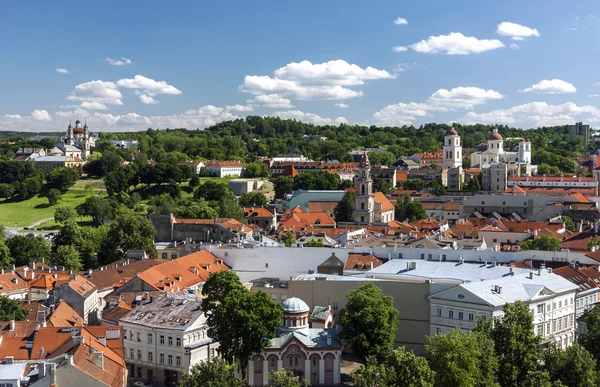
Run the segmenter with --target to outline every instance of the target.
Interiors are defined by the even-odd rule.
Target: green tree
[[[87,198],[85,202],[76,207],[78,214],[84,216],[91,216],[94,225],[99,226],[103,224],[107,220],[111,220],[114,215],[114,210],[109,200],[95,196]]]
[[[52,188],[47,192],[46,196],[48,200],[50,206],[55,205],[56,205],[61,198],[61,193],[58,189]]]
[[[343,179],[340,184],[338,189],[341,190],[345,190],[349,188],[355,188],[353,181],[348,179]]]
[[[367,359],[367,366],[362,366],[352,372],[352,380],[355,387],[429,387],[433,387],[435,378],[435,372],[431,370],[425,358],[416,356],[413,352],[407,352],[403,346],[395,350],[381,363],[377,363],[374,358]]]
[[[245,207],[263,207],[268,205],[268,200],[264,194],[260,192],[256,191],[251,192],[242,194],[238,200],[240,206]]]
[[[17,235],[7,240],[6,244],[9,248],[12,257],[16,266],[28,265],[32,261],[37,261],[38,258],[46,260],[50,258],[50,247],[46,241],[42,236],[34,237],[32,238],[20,235]]]
[[[348,292],[348,302],[340,317],[341,337],[345,339],[355,353],[365,359],[373,355],[380,362],[391,352],[396,335],[397,325],[397,314],[392,297],[384,295],[381,289],[370,282],[366,282],[356,289]]]
[[[233,196],[225,196],[220,199],[218,206],[219,217],[224,218],[233,218],[243,223],[246,223],[243,210],[238,206],[237,199]]]
[[[280,176],[275,179],[274,184],[275,198],[279,199],[283,198],[285,194],[289,194],[293,192],[293,187],[294,183],[292,179],[288,177],[284,176]]]
[[[10,250],[6,244],[3,238],[4,231],[0,229],[0,268],[7,269],[12,262]]]
[[[419,191],[424,188],[424,183],[422,179],[418,178],[413,178],[415,179],[406,179],[402,184],[403,189],[410,190],[414,190]]]
[[[197,188],[200,184],[200,179],[198,174],[193,174],[188,184],[193,189]]]
[[[391,183],[384,179],[381,179],[375,183],[374,186],[375,190],[382,193],[387,194],[393,187]]]
[[[13,320],[18,321],[24,321],[28,315],[28,312],[24,309],[19,301],[0,294],[0,321],[9,321]]]
[[[423,205],[420,201],[413,201],[408,194],[406,195],[403,200],[398,200],[395,205],[395,218],[400,221],[408,220],[409,222],[416,221],[427,218],[427,213]]]
[[[202,199],[198,199],[197,201],[183,205],[177,206],[175,212],[177,217],[187,219],[215,219],[219,216],[218,211],[211,207],[209,203]]]
[[[498,369],[498,361],[494,352],[494,345],[493,341],[480,332],[471,332],[463,333],[458,328],[449,332],[431,337],[427,337],[426,348],[426,357],[432,369],[435,373],[435,387],[451,386],[464,387],[484,387],[496,385],[496,373]]]
[[[596,359],[600,359],[600,306],[596,305],[586,314],[585,321],[585,325],[586,331],[580,338],[580,340],[585,349],[591,353]]]
[[[302,173],[295,177],[293,184],[294,191],[301,189],[306,190],[337,190],[341,183],[340,175],[326,171],[313,171],[309,170]]]
[[[62,206],[56,208],[54,214],[54,218],[55,222],[60,223],[64,223],[68,220],[72,219],[76,219],[77,213],[75,209],[69,206]]]
[[[268,374],[268,378],[269,386],[274,387],[310,387],[311,383],[307,380],[301,380],[300,377],[295,375],[292,371],[288,370],[284,370],[280,371],[273,371]]]
[[[567,387],[589,387],[598,386],[599,383],[596,360],[591,353],[587,351],[584,347],[574,344],[569,347],[564,352],[559,348],[556,345],[547,349],[543,355],[543,361],[545,370],[549,373],[551,379],[559,381]]]
[[[520,386],[521,387],[563,387],[563,385],[560,381],[556,381],[552,382],[549,374],[544,370],[537,370],[529,372],[526,378]]]
[[[241,283],[237,274],[231,271],[222,271],[211,274],[203,287],[204,300],[203,308],[207,316],[208,335],[220,344],[219,353],[228,362],[238,361],[241,367],[243,376],[245,375],[248,359],[253,353],[261,353],[275,335],[283,317],[283,311],[280,305],[272,301],[270,297],[261,291],[257,292],[251,292]]]
[[[352,191],[346,191],[342,199],[336,206],[334,209],[334,217],[337,222],[352,222],[353,220],[352,214],[354,205],[356,200],[356,193]]]
[[[288,232],[282,233],[280,234],[280,238],[282,242],[283,242],[285,247],[291,247],[292,245],[296,240],[295,236],[294,235],[291,231],[286,231]]]
[[[107,173],[104,179],[105,186],[107,191],[108,195],[111,196],[125,192],[129,189],[129,177],[125,172],[125,167],[120,167],[108,173]]]
[[[575,225],[573,221],[570,217],[566,216],[561,216],[561,220],[564,222],[565,226],[565,228],[569,231],[575,232],[576,230]]]
[[[80,175],[78,169],[72,168],[64,168],[62,167],[53,169],[46,177],[47,182],[49,186],[58,190],[62,192],[66,192],[70,188],[79,180]]]
[[[79,271],[83,269],[83,266],[80,259],[80,255],[77,249],[72,245],[63,245],[58,247],[54,255],[53,263],[58,266],[63,266],[69,270]]]
[[[101,247],[99,256],[103,262],[108,263],[120,258],[127,250],[134,249],[142,249],[150,256],[155,256],[156,250],[154,244],[154,240],[156,232],[152,223],[149,219],[140,216],[132,215],[126,215],[116,219],[109,227],[108,234],[106,239]]]
[[[481,178],[481,174],[472,177],[469,181],[463,188],[464,191],[471,192],[478,192],[482,191],[482,188],[480,180]]]
[[[600,246],[600,239],[593,235],[590,241],[587,246],[587,251],[591,251],[594,246]]]
[[[219,181],[212,180],[208,180],[201,184],[197,189],[194,194],[194,199],[202,198],[208,201],[214,201],[218,202],[224,197],[234,197],[233,191],[230,186],[226,183]]]
[[[212,357],[193,366],[188,374],[183,374],[178,386],[181,387],[245,387],[245,382],[241,379],[237,379],[235,375],[235,366],[218,357]]]
[[[324,247],[324,243],[320,240],[316,239],[312,238],[314,239],[311,239],[303,245],[305,246],[303,247]]]
[[[436,180],[432,180],[428,185],[431,194],[435,196],[443,196],[446,194],[446,190],[444,186],[439,182]]]
[[[256,162],[248,163],[244,169],[243,177],[250,178],[269,177],[269,171],[268,167],[264,162]]]
[[[531,240],[527,240],[520,244],[520,250],[532,250],[549,251],[560,250],[560,241],[556,238],[551,236],[543,235]]]

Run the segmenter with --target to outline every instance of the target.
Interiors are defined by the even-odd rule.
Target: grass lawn
[[[39,221],[46,219],[53,218],[56,207],[65,206],[75,207],[85,201],[89,194],[86,190],[77,190],[71,189],[62,195],[62,200],[54,206],[49,206],[47,198],[38,196],[24,201],[12,201],[0,200],[0,224],[10,227],[15,226],[22,227],[29,226]],[[100,196],[105,197],[107,193],[103,192]],[[93,194],[98,193],[97,189]]]

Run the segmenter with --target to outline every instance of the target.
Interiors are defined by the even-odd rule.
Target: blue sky
[[[418,1],[308,1],[296,2],[248,1],[192,2],[80,2],[17,2],[3,5],[0,14],[0,130],[63,130],[71,119],[86,119],[92,129],[118,131],[172,127],[202,128],[223,120],[250,115],[276,115],[320,124],[341,122],[384,125],[422,124],[428,122],[497,123],[527,128],[582,120],[595,125],[600,119],[600,77],[596,70],[600,55],[600,3],[596,1]]]

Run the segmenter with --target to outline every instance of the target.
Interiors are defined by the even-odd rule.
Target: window
[[[211,357],[214,357],[215,355],[215,350],[213,347],[211,350]]]
[[[428,254],[428,259],[431,260],[432,258],[432,254]]]
[[[149,351],[151,352],[148,352],[148,360],[149,362],[153,362],[153,352]]]
[[[152,333],[148,333],[148,343],[151,344],[153,343],[153,335]]]
[[[130,358],[134,358],[134,349],[132,348],[130,348]]]
[[[539,314],[543,314],[544,312],[544,304],[542,304],[537,306],[537,313]]]
[[[558,321],[558,329],[559,331],[562,330],[562,318],[559,318]]]
[[[547,334],[550,334],[551,332],[551,322],[549,322],[551,321],[547,322],[546,331]]]
[[[294,365],[297,366],[298,366],[298,364],[299,356],[295,356],[294,359]]]
[[[164,355],[162,352],[160,355],[160,364],[164,364]]]
[[[173,346],[173,339],[172,337],[168,337],[168,346]]]
[[[165,344],[165,338],[162,334],[160,337],[160,344],[163,345]]]
[[[181,347],[181,338],[177,337],[176,340],[176,345],[177,347]]]
[[[181,366],[181,358],[180,356],[176,356],[176,366],[179,367]]]
[[[124,339],[127,339],[127,330],[123,330],[123,333]],[[39,291],[38,294],[40,294]]]
[[[493,239],[493,243],[497,243],[497,239]]]
[[[557,309],[556,308],[556,302],[554,302],[553,305],[553,310]]]
[[[464,318],[464,312],[460,311],[458,314],[458,318],[461,320],[465,319]]]
[[[268,263],[265,263],[265,268],[269,268],[269,267]]]
[[[538,324],[536,328],[536,332],[538,336],[542,336],[543,334],[543,324]]]
[[[436,327],[436,334],[441,334],[442,333],[442,329],[438,327],[437,329]]]
[[[140,378],[142,377],[142,370],[139,366],[137,369],[137,377]]]
[[[141,336],[140,332],[137,332],[137,341],[140,342],[141,342]]]
[[[138,349],[137,352],[137,358],[138,360],[142,360],[142,353],[141,349]]]
[[[570,315],[569,318],[569,326],[572,327],[574,322],[574,318],[573,315]]]
[[[474,315],[473,313],[469,313],[468,316],[469,321],[474,321]]]
[[[441,308],[437,308],[437,316],[441,316],[442,314],[442,310]]]
[[[420,259],[424,259],[425,257],[425,255],[424,254],[420,254]]]
[[[290,355],[289,360],[289,366],[293,366],[293,359]]]
[[[552,322],[552,332],[556,332],[556,320],[555,318]]]
[[[134,340],[134,336],[133,331],[130,330],[129,333],[129,338],[130,340]]]
[[[168,357],[168,365],[172,365],[173,363],[173,355],[169,354]]]
[[[448,315],[449,318],[454,318],[454,312],[453,310],[449,310]]]
[[[486,321],[487,320],[487,316],[485,315],[483,315],[481,316],[483,321]]]

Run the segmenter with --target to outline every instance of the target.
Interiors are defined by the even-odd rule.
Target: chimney
[[[9,330],[12,331],[14,331],[15,327],[15,321],[13,320],[10,321],[10,326]]]
[[[93,360],[95,365],[101,369],[104,369],[104,359],[103,352],[101,351],[94,351],[93,354]]]
[[[13,271],[15,270],[15,264],[11,264],[10,266],[10,270]]]
[[[88,275],[92,275],[93,271],[94,270],[90,269],[88,271]]]
[[[509,270],[511,276],[514,276],[514,268],[512,267],[510,267]]]
[[[56,280],[58,276],[57,277],[57,273],[54,273],[53,276]]]
[[[37,333],[40,329],[41,325],[40,324],[36,324],[35,329],[35,330]]]
[[[531,273],[528,273],[528,279],[533,279],[534,272],[533,274],[533,272],[529,272]]]
[[[18,278],[12,278],[12,280],[11,281],[16,284],[18,284]]]
[[[72,337],[73,343],[73,345],[76,346],[85,344],[85,338],[82,336],[74,336]]]
[[[13,364],[14,358],[13,356],[7,356],[5,360],[5,363],[8,364]]]
[[[149,300],[149,292],[145,292],[144,294],[144,298],[145,300]]]

